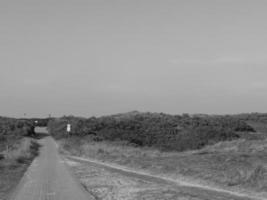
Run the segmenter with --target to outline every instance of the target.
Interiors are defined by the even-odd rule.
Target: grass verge
[[[2,160],[0,157],[0,199],[3,200],[7,199],[9,194],[15,186],[16,186],[23,175],[27,168],[35,157],[38,155],[40,145],[34,140],[30,138],[22,138],[22,139],[15,141],[14,142],[12,146],[9,150],[8,152],[4,152],[2,155]]]

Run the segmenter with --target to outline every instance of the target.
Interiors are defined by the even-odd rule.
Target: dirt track
[[[187,183],[180,181],[180,182],[155,175],[151,175],[123,168],[115,165],[103,163],[96,161],[72,156],[68,156],[66,160],[72,168],[76,175],[91,194],[97,198],[95,199],[108,200],[112,199],[117,200],[153,200],[157,199],[162,200],[215,200],[241,200],[264,199],[264,198],[249,197],[244,194],[237,193],[221,189],[200,185]]]

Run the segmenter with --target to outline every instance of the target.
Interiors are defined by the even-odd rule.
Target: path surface
[[[50,135],[39,140],[42,146],[40,150],[40,154],[34,161],[31,165],[28,170],[25,174],[17,189],[11,198],[11,200],[90,200],[94,198],[87,193],[84,189],[74,178],[66,166],[61,158],[58,153],[56,144]]]

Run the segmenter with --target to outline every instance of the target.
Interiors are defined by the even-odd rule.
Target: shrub
[[[142,113],[135,112],[129,113],[102,117],[97,118],[93,117],[88,119],[84,118],[77,118],[72,116],[55,119],[50,121],[48,126],[51,134],[58,138],[66,137],[66,127],[67,123],[72,123],[73,134],[82,138],[91,135],[94,140],[98,141],[106,140],[111,141],[120,140],[124,140],[139,146],[153,146],[165,150],[173,150],[182,151],[190,149],[198,149],[208,144],[212,144],[216,142],[235,139],[239,137],[237,133],[238,131],[247,132],[252,132],[255,130],[243,121],[231,116],[193,116],[185,115],[181,116],[177,115],[169,115],[161,113]]]

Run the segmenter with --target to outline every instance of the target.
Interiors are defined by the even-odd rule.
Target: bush
[[[72,116],[55,119],[50,121],[48,125],[51,134],[57,138],[62,138],[66,137],[66,127],[67,123],[71,123],[72,125],[73,134],[79,137],[92,136],[92,139],[96,141],[109,140],[107,141],[123,140],[138,146],[150,146],[159,148],[165,150],[173,150],[182,151],[190,149],[199,149],[206,145],[215,143],[216,142],[235,139],[239,137],[238,132],[252,132],[255,130],[243,121],[231,116],[206,116],[173,115],[169,115],[161,113],[144,113],[135,112],[130,113],[101,117],[97,118],[93,117],[87,119],[85,118],[77,118]]]

